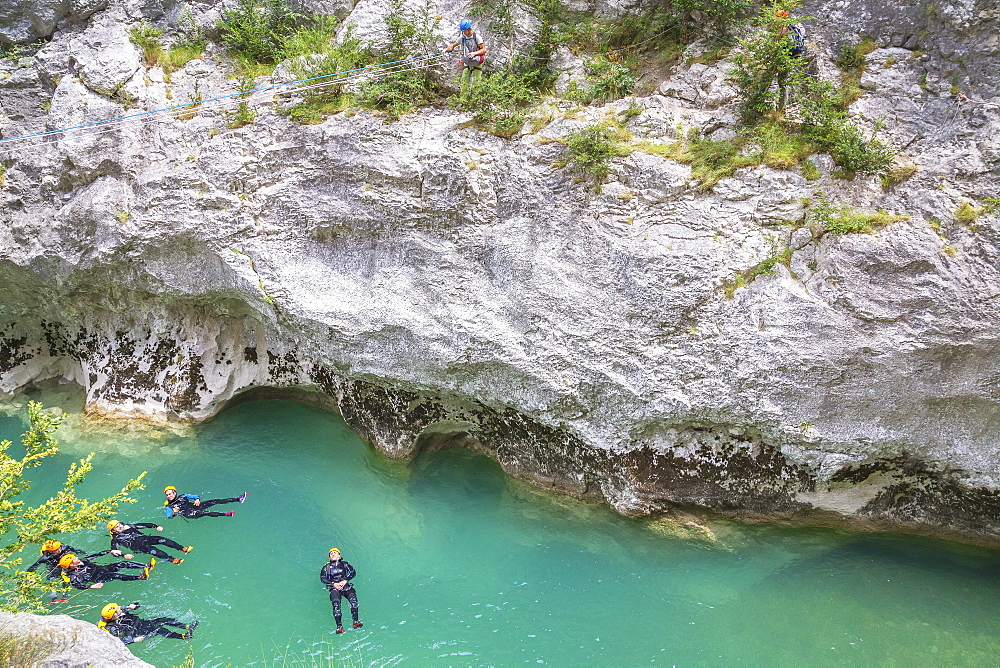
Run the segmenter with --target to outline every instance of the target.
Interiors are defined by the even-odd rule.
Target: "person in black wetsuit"
[[[89,560],[111,553],[107,550],[89,555],[83,558],[78,557],[74,554],[66,554],[59,561],[63,580],[78,589],[101,588],[107,582],[113,580],[145,580],[149,578],[149,573],[156,564],[155,558],[145,565],[126,561],[102,565],[96,564]],[[131,575],[117,572],[125,568],[142,569],[142,575]]]
[[[123,608],[118,603],[108,603],[102,610],[101,614],[102,620],[98,623],[98,627],[121,639],[123,643],[128,644],[135,642],[141,642],[152,635],[158,635],[170,638],[187,640],[191,638],[194,630],[198,626],[198,621],[186,624],[170,617],[160,617],[152,619],[143,619],[128,611],[138,609],[141,604],[133,603]],[[167,627],[184,629],[184,633],[173,631]]]
[[[350,607],[353,624],[353,628],[360,628],[364,625],[359,620],[358,604],[356,591],[350,581],[356,576],[356,572],[348,562],[342,559],[339,549],[334,548],[329,551],[329,561],[321,570],[320,579],[322,583],[328,587],[334,615],[337,627],[336,632],[343,633],[341,609],[341,597],[347,597]]]
[[[41,554],[40,558],[25,570],[32,573],[43,563],[47,569],[46,578],[51,581],[61,579],[61,569],[58,562],[64,555],[79,552],[76,548],[54,539],[47,539],[40,550]],[[57,591],[52,591],[50,603],[59,603],[64,602],[68,599]]]
[[[221,512],[207,511],[203,509],[214,505],[229,503],[243,503],[247,496],[246,490],[238,497],[223,499],[208,500],[202,501],[198,496],[186,494],[178,494],[176,486],[168,486],[163,489],[166,497],[164,504],[167,517],[181,516],[188,518],[196,518],[208,516],[234,516],[236,511]]]
[[[151,523],[138,523],[129,525],[117,520],[111,520],[107,525],[111,533],[111,548],[110,553],[116,556],[122,556],[123,552],[122,548],[151,555],[158,558],[167,560],[175,564],[183,563],[183,558],[174,558],[155,545],[163,545],[187,554],[194,548],[190,546],[185,547],[169,538],[145,535],[138,530],[142,528],[154,528],[158,531],[162,531],[164,527]],[[125,559],[131,559],[133,554],[125,554]]]

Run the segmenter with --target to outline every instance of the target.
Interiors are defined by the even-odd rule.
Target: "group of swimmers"
[[[153,523],[125,523],[114,518],[106,524],[112,538],[110,549],[83,556],[82,551],[54,539],[47,540],[42,546],[40,558],[26,570],[33,571],[43,564],[49,568],[48,580],[60,580],[81,590],[102,588],[106,582],[114,580],[147,580],[158,559],[181,565],[184,559],[165,552],[162,547],[170,548],[186,555],[194,548],[165,537],[145,534],[139,529],[163,531],[163,527]],[[98,626],[127,643],[138,642],[155,635],[179,639],[190,639],[198,622],[184,623],[169,617],[142,619],[131,612],[141,607],[137,601],[126,606],[113,602],[103,606]],[[347,597],[354,629],[364,626],[359,619],[357,593],[350,581],[356,576],[356,571],[342,556],[339,548],[331,548],[328,554],[329,561],[321,568],[320,581],[328,588],[338,635],[346,630],[342,627],[341,599]],[[206,509],[216,505],[245,502],[248,492],[232,498],[205,500],[191,494],[179,494],[176,487],[167,485],[164,489],[166,516],[191,518],[233,516],[235,511],[211,511]],[[126,561],[107,564],[94,564],[93,559],[109,554],[129,560],[135,556],[129,552],[148,554],[151,558],[145,564]],[[61,603],[69,600],[59,592],[53,592],[51,603]],[[142,569],[141,574],[135,575],[119,572],[124,569]],[[171,629],[183,629],[183,633]]]
[[[80,590],[103,588],[105,583],[114,580],[148,580],[158,558],[179,565],[185,560],[180,557],[173,557],[163,550],[161,545],[187,555],[193,548],[168,538],[143,533],[140,529],[153,529],[163,532],[163,527],[153,523],[139,523],[127,524],[114,518],[106,524],[111,536],[110,549],[82,556],[84,552],[54,539],[48,539],[41,548],[41,557],[27,569],[30,573],[43,564],[49,569],[47,574],[48,580],[59,580]],[[144,620],[131,612],[141,605],[136,602],[124,607],[116,603],[109,603],[103,607],[98,625],[127,644],[140,641],[154,635],[180,639],[190,639],[198,621],[186,624],[169,617]],[[243,503],[247,497],[247,491],[238,497],[202,501],[198,496],[178,493],[176,487],[168,486],[163,490],[166,497],[164,510],[168,518],[178,516],[189,518],[212,516],[234,516],[234,511],[223,512],[209,511],[205,508],[224,503]],[[109,554],[131,560],[135,556],[126,551],[151,555],[147,563],[124,561],[107,564],[96,564],[93,559]],[[52,594],[52,604],[66,602],[67,598],[57,591]],[[131,574],[120,572],[126,569],[141,569],[141,574]],[[175,632],[172,628],[184,629],[184,633]]]

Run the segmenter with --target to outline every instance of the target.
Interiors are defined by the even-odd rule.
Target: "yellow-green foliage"
[[[982,213],[981,209],[972,205],[969,201],[964,201],[955,211],[954,216],[957,221],[966,224],[971,224],[976,222]]]
[[[41,596],[52,588],[40,574],[21,571],[21,558],[12,557],[30,544],[39,544],[52,535],[89,529],[114,514],[119,504],[125,502],[132,503],[131,492],[142,487],[140,482],[145,473],[127,482],[121,491],[108,498],[93,502],[77,497],[76,490],[92,467],[91,455],[71,465],[60,490],[38,506],[29,506],[17,498],[31,487],[31,482],[23,476],[58,451],[58,443],[53,436],[62,418],[44,411],[38,402],[29,402],[29,430],[21,437],[25,454],[18,459],[7,453],[13,444],[7,440],[0,442],[0,535],[5,536],[0,548],[0,609],[42,611]]]
[[[815,148],[805,137],[774,120],[745,131],[734,139],[717,140],[701,137],[695,131],[676,143],[663,145],[640,143],[635,146],[636,150],[660,155],[691,166],[693,177],[699,179],[704,189],[710,189],[723,178],[731,176],[737,169],[750,166],[765,165],[779,169],[788,169],[802,162]]]
[[[774,274],[776,268],[778,264],[789,266],[793,252],[790,246],[781,246],[776,239],[771,239],[771,253],[760,262],[745,270],[739,272],[734,276],[723,283],[723,292],[727,298],[732,298],[738,288],[746,286],[762,275]]]
[[[905,165],[893,165],[886,173],[881,176],[881,183],[884,190],[888,191],[895,186],[911,178],[919,170],[916,165],[907,164]]]
[[[5,629],[0,629],[0,665],[7,666],[33,666],[40,665],[45,658],[65,648],[69,643],[68,639],[54,637],[50,635],[33,634],[29,636],[18,635]]]
[[[858,211],[848,206],[835,206],[828,201],[822,192],[817,193],[816,202],[809,214],[809,224],[814,230],[836,234],[869,233],[900,221],[907,220],[911,217],[907,215],[890,214],[884,211],[868,212]]]
[[[820,172],[816,164],[809,160],[804,160],[801,165],[802,176],[808,181],[814,181],[820,178]]]
[[[632,150],[626,143],[629,138],[628,133],[619,127],[606,124],[596,124],[574,132],[564,142],[568,150],[568,157],[562,164],[572,164],[581,171],[594,176],[599,181],[604,179],[609,172],[611,160],[629,154]]]

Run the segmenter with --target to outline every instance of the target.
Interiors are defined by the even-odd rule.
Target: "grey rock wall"
[[[120,640],[99,629],[93,624],[78,620],[66,615],[50,615],[42,616],[25,613],[11,613],[0,610],[0,627],[6,632],[15,634],[46,649],[46,651],[28,650],[23,658],[31,661],[21,663],[15,654],[10,665],[30,665],[45,668],[116,668],[120,667],[144,668],[152,665],[136,658]]]
[[[641,515],[677,505],[698,505],[742,517],[809,516],[817,511],[882,526],[926,527],[994,542],[1000,535],[1000,374],[1000,269],[1000,223],[995,215],[964,226],[953,215],[960,203],[1000,195],[1000,107],[960,102],[950,91],[957,84],[978,100],[1000,102],[994,76],[1000,59],[991,7],[981,3],[885,5],[816,3],[813,38],[821,71],[830,71],[837,44],[867,33],[879,41],[853,113],[864,129],[881,131],[920,171],[886,193],[875,179],[838,180],[829,156],[814,156],[821,178],[810,183],[797,172],[748,167],[706,192],[685,166],[648,152],[618,159],[600,192],[559,162],[567,133],[626,109],[628,101],[580,109],[548,101],[551,122],[506,140],[471,129],[466,114],[428,108],[392,124],[369,112],[341,113],[317,125],[296,126],[273,109],[290,101],[265,92],[254,97],[263,112],[252,125],[230,130],[226,108],[205,104],[191,118],[138,118],[104,133],[91,128],[26,147],[0,143],[5,172],[0,197],[0,390],[11,393],[52,378],[81,384],[93,414],[150,419],[203,420],[250,391],[307,392],[340,411],[357,432],[392,457],[409,457],[421,449],[461,445],[489,452],[511,473],[577,496],[606,500],[622,513]],[[35,56],[0,65],[0,129],[5,137],[97,121],[126,113],[105,91],[118,85],[147,110],[233,92],[228,69],[213,50],[170,76],[141,63],[123,28],[143,14],[130,4],[115,4],[59,31]],[[627,125],[638,138],[662,143],[696,128],[721,135],[735,131],[733,91],[724,83],[724,64],[675,67]],[[874,234],[817,237],[791,228],[820,189],[837,201],[911,216]],[[792,263],[725,298],[721,285],[788,242],[795,250]],[[354,11],[371,23],[372,9],[362,1]],[[161,8],[166,27],[181,8]],[[217,5],[191,5],[208,17]]]

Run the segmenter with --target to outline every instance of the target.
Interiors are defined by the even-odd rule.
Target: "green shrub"
[[[917,165],[908,164],[903,165],[892,165],[881,177],[881,183],[883,190],[888,191],[897,185],[911,178],[918,170]]]
[[[623,130],[604,124],[596,124],[574,132],[565,141],[569,154],[568,163],[572,163],[579,170],[593,176],[600,182],[609,174],[611,161],[615,158],[627,155],[632,151],[623,144],[629,136]]]
[[[841,45],[835,62],[841,69],[846,71],[863,69],[866,64],[866,57],[878,47],[871,38],[865,37],[857,44],[845,44]]]
[[[868,212],[857,211],[847,206],[835,206],[828,201],[823,193],[819,191],[808,217],[810,226],[816,231],[837,234],[869,233],[881,228],[911,218],[906,215],[890,214],[884,211]]]
[[[525,79],[514,72],[503,70],[483,77],[472,90],[469,104],[475,111],[475,123],[480,128],[502,137],[510,137],[521,129],[526,119],[526,110],[537,98],[537,93],[530,88]]]
[[[284,58],[286,40],[299,29],[306,17],[297,13],[283,0],[241,0],[237,8],[225,12],[218,24],[222,41],[234,56],[249,63],[275,65]]]
[[[801,164],[801,168],[802,176],[808,181],[814,181],[820,178],[820,171],[816,164],[809,160],[804,160]]]
[[[155,28],[144,21],[138,26],[129,30],[130,41],[140,47],[147,65],[152,66],[158,65],[164,55],[163,46],[160,39],[163,33],[162,29]]]
[[[440,92],[429,70],[425,69],[381,75],[359,86],[357,98],[360,105],[366,108],[383,110],[392,121],[406,113],[413,111],[419,106],[439,98]],[[389,45],[375,56],[379,62],[396,61],[431,51],[435,41],[435,28],[441,17],[433,16],[429,2],[418,8],[406,7],[401,0],[394,0],[393,10],[385,19]]]
[[[602,57],[599,57],[587,63],[587,71],[591,81],[589,93],[592,100],[603,102],[623,98],[632,93],[637,80],[631,69],[623,63],[611,61]]]
[[[790,246],[781,244],[778,240],[772,237],[770,241],[771,250],[768,256],[758,263],[743,271],[738,272],[731,278],[724,281],[722,288],[726,298],[732,298],[738,288],[746,286],[762,275],[770,275],[775,273],[776,267],[780,264],[786,266],[790,264],[793,252]]]
[[[838,164],[845,169],[858,173],[882,174],[888,171],[895,154],[890,147],[875,138],[865,139],[858,128],[849,122],[845,122],[840,125],[837,135],[829,148],[832,155]]]
[[[727,78],[737,89],[740,101],[739,110],[742,123],[754,125],[776,108],[780,93],[777,89],[783,85],[799,88],[805,80],[805,59],[791,56],[789,36],[779,37],[796,19],[776,17],[776,9],[792,11],[798,8],[801,0],[781,0],[773,5],[767,5],[761,8],[758,18],[761,28],[740,43],[744,49],[733,58],[734,67],[728,73]]]

